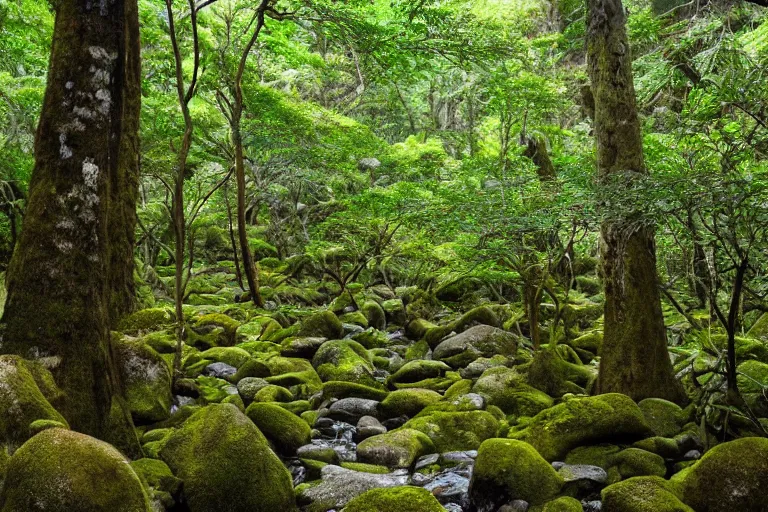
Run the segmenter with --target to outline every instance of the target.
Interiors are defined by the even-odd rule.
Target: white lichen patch
[[[82,172],[85,186],[90,189],[95,190],[98,184],[99,170],[98,166],[93,163],[93,159],[87,158],[83,161]],[[98,203],[98,197],[97,199],[96,203]]]
[[[66,145],[67,138],[66,133],[60,133],[59,139],[60,143],[60,149],[59,153],[61,158],[65,160],[71,158],[73,154],[71,148]]]

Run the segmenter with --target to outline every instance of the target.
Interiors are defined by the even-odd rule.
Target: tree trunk
[[[40,360],[52,369],[56,381],[66,394],[60,409],[74,429],[107,440],[133,455],[140,450],[122,394],[109,331],[117,312],[125,309],[124,297],[112,297],[126,292],[126,274],[133,278],[132,235],[124,233],[135,214],[137,128],[140,105],[138,19],[136,0],[97,3],[83,0],[62,0],[58,1],[47,87],[35,143],[35,165],[30,183],[29,199],[21,236],[8,273],[8,298],[3,319],[7,324],[1,351]]]
[[[668,352],[659,294],[653,229],[645,225],[619,220],[605,221],[601,229],[602,241],[601,245],[605,292],[604,342],[601,353],[598,393],[619,392],[638,400],[650,397],[658,397],[677,402],[686,400],[681,385],[675,380]],[[588,66],[595,103],[594,121],[597,146],[597,163],[599,179],[604,182],[619,175],[629,180],[646,172],[631,67],[631,59],[626,33],[624,8],[620,0],[588,0],[589,22],[587,37]]]

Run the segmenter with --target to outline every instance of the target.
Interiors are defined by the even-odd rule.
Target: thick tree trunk
[[[129,0],[96,3],[84,0],[62,0],[58,1],[48,81],[35,147],[35,165],[30,184],[29,199],[21,236],[8,273],[8,297],[4,317],[7,327],[1,350],[40,360],[50,368],[66,395],[60,410],[74,429],[108,440],[132,454],[140,450],[121,393],[110,336],[113,312],[124,309],[112,295],[125,293],[125,275],[132,277],[132,236],[124,232],[132,220],[115,216],[135,217],[136,155],[139,102],[139,54],[137,1]]]
[[[605,309],[604,338],[597,391],[625,393],[637,401],[649,397],[659,397],[678,402],[685,400],[680,384],[675,380],[667,348],[665,329],[660,302],[656,264],[654,233],[652,228],[627,221],[606,221],[602,227],[602,259],[605,284]],[[620,0],[588,0],[589,20],[587,39],[588,64],[595,104],[595,131],[597,142],[597,162],[599,178],[604,181],[620,176],[628,180],[646,172],[631,69],[631,59],[626,33],[624,8]]]

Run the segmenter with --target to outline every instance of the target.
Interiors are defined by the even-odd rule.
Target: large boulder
[[[282,407],[274,403],[262,403],[254,402],[247,408],[246,414],[269,440],[273,442],[279,451],[287,455],[294,455],[298,448],[309,443],[311,436],[311,429],[305,421]]]
[[[384,418],[392,418],[402,416],[412,417],[419,413],[426,407],[440,401],[443,397],[438,392],[430,390],[417,388],[397,390],[389,393],[379,405],[379,411]]]
[[[484,371],[471,390],[487,399],[489,405],[493,405],[498,407],[507,414],[517,417],[522,416],[533,416],[553,405],[553,399],[545,393],[527,384],[524,376],[515,369],[504,367],[493,367]]]
[[[357,342],[350,340],[336,340],[327,342],[320,347],[312,360],[312,364],[323,382],[332,381],[347,381],[374,387],[383,387],[373,376],[375,370],[367,350]]]
[[[718,445],[706,453],[699,461],[674,476],[671,481],[678,486],[684,502],[698,512],[735,511],[768,512],[768,501],[764,498],[768,487],[768,438],[743,438]]]
[[[574,353],[573,357],[577,362],[566,361],[557,350],[547,349],[537,351],[528,367],[528,381],[530,385],[554,397],[560,397],[567,393],[584,394],[590,383],[597,376],[593,368],[582,365]],[[572,352],[571,348],[563,344],[560,348]]]
[[[472,511],[496,510],[499,506],[514,500],[523,500],[533,505],[542,504],[557,496],[564,483],[563,479],[551,465],[530,445],[521,441],[506,439],[488,439],[480,445],[470,484],[469,494]]]
[[[118,366],[125,389],[125,398],[134,420],[138,423],[149,423],[163,421],[169,417],[172,402],[171,381],[171,372],[167,362],[153,349],[148,345],[138,341],[122,340],[116,344]]]
[[[480,410],[464,412],[444,412],[438,411],[411,419],[404,426],[424,433],[432,440],[438,452],[473,450],[477,449],[484,440],[498,436],[499,422],[493,415],[488,412]]]
[[[680,406],[666,400],[658,398],[646,398],[638,403],[639,406],[647,422],[657,436],[670,438],[676,435],[682,430],[688,419],[686,414]]]
[[[405,383],[413,383],[432,378],[442,377],[446,372],[452,369],[445,362],[430,360],[414,360],[406,363],[396,372],[390,376],[389,381],[392,384]]]
[[[434,444],[427,435],[415,429],[402,428],[387,433],[371,437],[361,442],[357,448],[358,459],[362,462],[396,468],[410,468],[419,457],[436,452]]]
[[[404,486],[403,487],[383,488],[367,491],[349,502],[343,512],[401,512],[405,511],[414,512],[444,512],[445,510],[437,499],[426,489],[416,487]]]
[[[433,359],[443,361],[455,368],[464,367],[479,357],[491,357],[495,355],[503,355],[514,356],[517,350],[517,336],[506,331],[487,325],[477,325],[466,330],[439,343],[434,350]]]
[[[550,461],[561,459],[572,449],[578,446],[616,440],[636,440],[652,436],[653,432],[647,423],[640,409],[634,401],[624,394],[612,393],[591,397],[573,398],[541,412],[534,417],[521,428],[510,432],[508,437],[528,442],[534,446],[544,458]]]
[[[29,440],[15,452],[8,465],[5,482],[0,495],[0,512],[40,511],[53,512],[150,512],[148,497],[139,478],[123,455],[109,444],[82,434],[58,428],[43,431]]]
[[[326,310],[315,313],[303,320],[296,336],[305,337],[323,337],[332,340],[341,338],[344,334],[344,330],[341,322],[335,314],[331,311]]]
[[[658,476],[642,476],[628,479],[606,487],[601,494],[603,503],[602,512],[695,512],[692,508],[680,501],[669,482]],[[743,510],[737,509],[721,508],[717,510]]]
[[[357,471],[333,465],[326,465],[320,471],[321,481],[316,485],[301,489],[297,489],[299,502],[303,505],[303,509],[314,512],[322,512],[330,510],[340,510],[353,499],[372,489],[397,487],[404,486],[408,480],[408,473],[402,470],[393,473],[377,474]]]
[[[12,448],[19,446],[25,442],[33,433],[30,429],[30,425],[37,420],[50,420],[59,422],[66,427],[66,420],[53,407],[49,402],[48,398],[52,399],[59,393],[49,372],[39,365],[26,361],[18,356],[2,355],[0,361],[0,444],[5,444]]]
[[[271,450],[265,437],[259,430],[234,404],[213,404],[197,411],[167,438],[159,454],[177,476],[184,481],[183,493],[191,512],[238,512],[246,510],[256,512],[291,511],[296,509],[291,476],[279,459]]]

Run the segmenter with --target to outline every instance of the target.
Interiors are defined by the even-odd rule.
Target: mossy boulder
[[[51,399],[56,392],[51,375],[42,367],[17,356],[3,355],[0,359],[0,412],[0,445],[7,445],[12,448],[18,447],[34,434],[29,428],[33,422],[40,420],[51,420],[67,425],[66,421],[61,414],[57,412],[45,396],[44,391]]]
[[[672,437],[679,433],[687,422],[687,416],[681,407],[676,404],[660,398],[648,398],[639,402],[638,406],[641,410],[648,424],[654,432],[656,436],[667,437]]]
[[[272,384],[268,384],[257,391],[252,400],[254,403],[273,402],[280,402],[285,403],[294,401],[294,395],[287,389],[281,386]]]
[[[768,438],[742,438],[715,446],[693,465],[673,476],[672,483],[677,485],[683,501],[697,512],[736,511],[768,512],[768,501],[764,498],[768,487]]]
[[[343,381],[329,381],[322,384],[322,395],[324,399],[340,399],[353,397],[382,401],[388,396],[389,392],[379,387],[373,387],[353,382]]]
[[[361,308],[361,312],[365,317],[367,321],[367,325],[378,330],[383,330],[386,328],[387,320],[386,314],[381,305],[374,301],[366,301]]]
[[[0,512],[40,511],[57,512],[150,512],[149,500],[141,481],[124,456],[109,444],[82,434],[63,429],[48,429],[33,437],[17,450],[9,461],[4,484],[0,493]]]
[[[752,409],[755,414],[761,417],[768,417],[768,364],[759,361],[751,360],[739,364],[737,368],[739,389],[748,406]]]
[[[551,465],[530,445],[524,442],[510,439],[488,439],[480,445],[470,484],[469,497],[473,510],[494,510],[502,504],[515,500],[522,500],[534,505],[542,504],[557,496],[564,483],[563,479]]]
[[[381,306],[385,313],[387,322],[391,323],[398,326],[403,326],[407,320],[406,308],[402,300],[397,298],[394,298],[383,301]]]
[[[344,330],[341,322],[337,316],[331,311],[322,311],[313,314],[302,321],[296,336],[313,337],[324,337],[331,340],[340,339],[344,334]]]
[[[485,371],[473,386],[472,391],[484,397],[490,405],[495,405],[507,414],[517,417],[522,416],[533,416],[553,405],[553,399],[545,393],[527,384],[523,375],[513,368],[499,367],[493,367]]]
[[[182,481],[174,476],[168,466],[162,460],[144,458],[131,462],[131,466],[134,470],[146,489],[148,489],[150,498],[153,503],[153,509],[162,507],[167,508],[172,508],[175,504],[181,488]]]
[[[175,321],[175,315],[170,309],[160,308],[150,308],[137,311],[123,318],[117,326],[117,330],[121,332],[131,334],[146,331],[155,331],[171,324]]]
[[[389,340],[385,332],[370,327],[369,329],[352,335],[351,338],[361,344],[367,349],[375,349],[387,346]]]
[[[280,352],[284,357],[297,357],[310,359],[315,355],[317,351],[327,339],[323,337],[289,337],[282,341]]]
[[[347,313],[340,315],[339,319],[342,323],[342,325],[347,324],[365,329],[369,327],[368,321],[365,315],[360,311],[355,311]]]
[[[140,423],[151,423],[166,420],[170,415],[170,411],[173,398],[171,391],[171,372],[168,365],[161,355],[147,345],[139,341],[130,341],[122,340],[116,344],[117,363],[125,390],[126,401],[135,422]]]
[[[581,502],[574,498],[567,496],[562,496],[546,503],[544,505],[531,507],[529,512],[583,512],[583,508]]]
[[[397,390],[390,393],[383,399],[379,405],[379,409],[382,416],[386,418],[392,418],[402,416],[413,417],[426,407],[440,401],[443,397],[438,392],[425,389],[414,388],[410,389]]]
[[[420,431],[427,435],[433,442],[438,452],[473,450],[477,449],[483,441],[497,436],[499,428],[499,422],[491,413],[484,411],[450,412],[442,412],[438,411],[425,415],[420,415],[408,421],[403,427]]]
[[[257,393],[263,388],[269,386],[268,382],[262,378],[254,377],[247,377],[240,380],[237,384],[237,389],[240,396],[246,404],[250,404],[254,399]]]
[[[571,450],[578,446],[616,440],[634,441],[652,436],[653,432],[646,422],[641,410],[634,401],[625,395],[614,393],[591,397],[573,398],[540,412],[522,427],[511,431],[508,437],[528,442],[534,446],[544,458],[550,461],[561,459]]]
[[[312,364],[323,382],[332,381],[345,381],[354,382],[372,387],[381,387],[381,384],[373,377],[374,369],[370,356],[365,348],[357,342],[350,340],[336,340],[324,343],[312,359]]]
[[[405,511],[414,512],[444,512],[444,508],[430,492],[422,488],[405,486],[400,487],[376,489],[370,490],[351,500],[344,508],[342,512],[401,512]]]
[[[605,488],[601,494],[603,503],[602,512],[695,512],[692,508],[683,503],[675,493],[672,485],[661,477],[650,476],[632,478],[616,483]],[[740,509],[719,508],[717,510],[738,510]]]
[[[246,409],[246,414],[269,440],[273,442],[280,453],[293,456],[298,448],[309,443],[311,438],[311,429],[306,422],[291,412],[276,404],[270,403],[253,403]]]
[[[402,428],[387,433],[371,437],[361,442],[357,448],[358,461],[366,463],[386,466],[392,468],[410,468],[419,457],[436,451],[434,444],[428,436],[417,430],[406,428]]]
[[[247,362],[251,359],[251,354],[247,351],[241,348],[235,347],[214,347],[204,351],[200,354],[202,358],[218,362],[222,362],[239,369]]]
[[[487,325],[478,325],[468,329],[439,343],[434,349],[433,358],[445,362],[455,368],[462,368],[480,357],[490,357],[497,355],[514,356],[517,350],[517,336],[509,332]]]
[[[396,372],[390,376],[389,381],[391,384],[404,383],[412,383],[427,379],[444,376],[445,372],[452,369],[445,362],[429,360],[414,360],[406,363]]]
[[[502,327],[502,322],[492,309],[486,306],[480,306],[466,313],[453,322],[428,330],[424,337],[429,344],[431,348],[435,348],[447,336],[454,332],[461,333],[474,326],[481,325],[496,327]]]
[[[612,461],[612,465],[616,467],[619,473],[623,479],[640,476],[655,476],[662,477],[666,475],[667,470],[664,458],[654,453],[637,448],[628,448],[616,454]]]
[[[437,326],[433,323],[421,318],[417,318],[409,322],[406,326],[406,336],[410,339],[417,341],[423,339],[427,332]]]
[[[198,335],[215,334],[215,339],[214,346],[232,346],[236,344],[237,340],[237,331],[241,324],[240,322],[224,314],[218,313],[209,313],[197,318],[192,326],[192,330]]]
[[[171,434],[160,451],[160,456],[184,483],[183,494],[191,512],[238,512],[244,510],[259,512],[290,511],[296,510],[292,481],[290,474],[270,448],[266,438],[252,422],[232,404],[218,404],[200,409],[187,419],[181,427]]]

